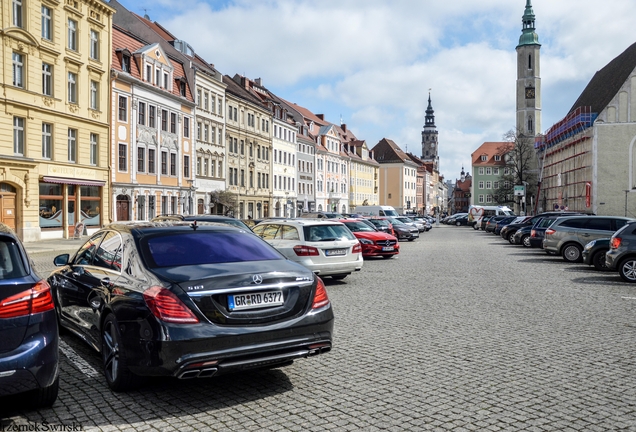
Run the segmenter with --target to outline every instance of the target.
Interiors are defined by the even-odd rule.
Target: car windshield
[[[381,219],[368,219],[370,222],[376,226],[384,227],[388,227],[390,223],[389,221]]]
[[[355,238],[349,229],[342,224],[337,225],[322,225],[304,226],[303,228],[306,241],[315,242],[325,241],[348,240],[355,240]]]
[[[406,224],[397,218],[393,217],[388,217],[388,220],[392,222],[395,225],[406,225]]]
[[[257,236],[233,230],[231,232],[225,231],[205,231],[181,233],[154,236],[147,239],[142,243],[143,254],[147,259],[149,268],[240,262],[284,259],[280,254]]]
[[[17,278],[26,276],[27,272],[23,264],[22,258],[17,244],[12,240],[8,238],[0,238],[0,280]]]
[[[371,227],[365,223],[360,221],[348,221],[343,223],[353,232],[374,232],[377,230],[375,230]]]

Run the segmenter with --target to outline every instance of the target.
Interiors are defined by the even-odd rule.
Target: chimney
[[[259,85],[257,86],[262,87],[262,79],[260,78],[256,78],[255,81],[256,85]]]
[[[347,130],[346,124],[342,123],[344,124],[341,124],[341,127],[346,134]]]
[[[242,77],[243,83],[245,89],[248,90],[250,89],[250,82],[249,78],[245,77]]]
[[[316,117],[323,121],[324,121],[324,114],[316,114]]]

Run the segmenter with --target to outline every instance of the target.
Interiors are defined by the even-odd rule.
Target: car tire
[[[33,391],[33,396],[30,400],[30,404],[35,408],[40,408],[49,407],[53,405],[57,398],[59,390],[59,375],[55,380],[50,386],[38,389]]]
[[[511,244],[516,244],[514,236],[514,234],[510,234],[509,236],[508,234],[507,241]]]
[[[599,271],[607,271],[609,270],[607,266],[606,265],[606,250],[602,250],[597,252],[591,257],[591,261],[595,269]]]
[[[349,274],[339,274],[335,275],[332,275],[331,278],[335,280],[341,280],[345,279],[348,275]]]
[[[636,257],[630,257],[620,262],[618,266],[619,275],[624,281],[632,283],[636,283]]]
[[[582,261],[582,247],[574,243],[570,243],[565,245],[562,249],[562,256],[565,261],[573,263],[578,263]]]
[[[122,339],[117,320],[113,314],[109,314],[104,321],[102,328],[102,361],[104,374],[108,385],[110,389],[116,392],[121,392],[133,389],[141,384],[141,377],[132,373],[127,367],[126,356],[122,346]]]
[[[530,240],[530,235],[528,234],[521,236],[521,244],[525,247],[531,247]]]
[[[456,222],[456,226],[461,226],[461,222],[457,221],[459,222]]]
[[[473,228],[474,230],[478,230],[480,229],[477,223],[475,223],[473,224]]]

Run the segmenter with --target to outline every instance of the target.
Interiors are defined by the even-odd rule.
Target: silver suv
[[[616,231],[628,223],[635,220],[631,218],[612,216],[588,216],[571,216],[558,218],[545,232],[545,236],[543,240],[543,249],[550,253],[562,255],[564,260],[570,262],[582,262],[582,252],[586,244],[594,239],[610,237]]]

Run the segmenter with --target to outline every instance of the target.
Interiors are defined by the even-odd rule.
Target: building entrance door
[[[116,206],[117,221],[126,221],[130,220],[130,198],[126,195],[117,195]]]
[[[16,229],[16,193],[2,191],[0,194],[0,222],[1,222],[7,225],[15,231]]]

